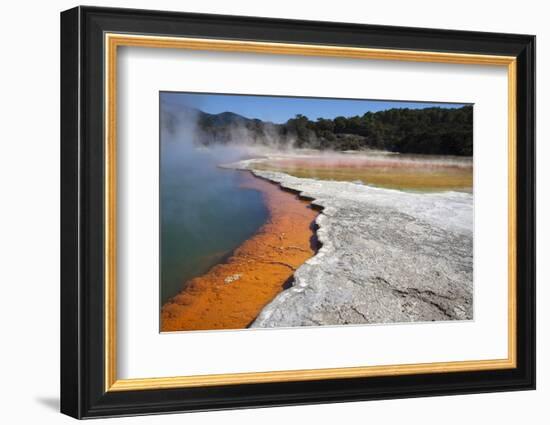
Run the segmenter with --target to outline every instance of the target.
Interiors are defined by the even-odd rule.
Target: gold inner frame
[[[243,41],[152,36],[106,33],[104,41],[105,51],[105,188],[105,289],[105,391],[120,391],[260,383],[416,374],[421,373],[440,373],[505,369],[516,368],[516,236],[516,89],[517,81],[515,56],[503,56],[385,49]],[[507,68],[508,76],[508,357],[504,359],[354,367],[201,375],[134,379],[117,379],[116,366],[116,266],[117,262],[116,249],[116,183],[117,49],[120,46],[239,52],[290,55],[315,56],[401,61],[503,66]]]

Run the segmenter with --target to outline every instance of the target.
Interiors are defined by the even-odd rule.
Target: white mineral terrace
[[[281,293],[265,307],[251,327],[280,327],[366,323],[389,323],[419,321],[468,320],[473,318],[472,297],[473,194],[456,192],[416,193],[377,188],[355,183],[298,178],[279,172],[255,170],[254,165],[258,161],[250,160],[233,164],[234,168],[248,169],[258,176],[280,184],[284,188],[298,192],[302,196],[313,199],[313,204],[323,209],[316,221],[318,238],[322,245],[317,254],[296,270],[293,285]]]

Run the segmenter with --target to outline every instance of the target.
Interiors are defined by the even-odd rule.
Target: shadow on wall
[[[45,407],[52,410],[59,411],[60,409],[60,402],[59,397],[36,397],[35,400],[38,404],[40,404]]]

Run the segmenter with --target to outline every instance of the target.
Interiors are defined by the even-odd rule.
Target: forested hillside
[[[319,119],[313,122],[303,115],[298,115],[282,124],[276,124],[255,119],[249,119],[233,113],[209,114],[197,110],[197,130],[194,142],[205,145],[236,143],[283,146],[339,150],[377,149],[403,153],[431,154],[471,156],[473,151],[473,106],[465,106],[460,108],[392,109],[379,112],[368,112],[361,116],[345,117],[341,116],[333,119]]]

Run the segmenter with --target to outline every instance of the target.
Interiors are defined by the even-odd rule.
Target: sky
[[[196,108],[208,113],[215,114],[226,112],[233,112],[248,118],[255,118],[276,123],[283,123],[298,114],[306,115],[312,121],[322,118],[332,119],[338,116],[350,117],[363,114],[369,111],[374,112],[395,108],[408,108],[412,109],[434,107],[457,108],[466,105],[455,103],[439,103],[400,101],[340,99],[333,99],[296,97],[212,94],[161,92],[161,99],[164,101]]]

